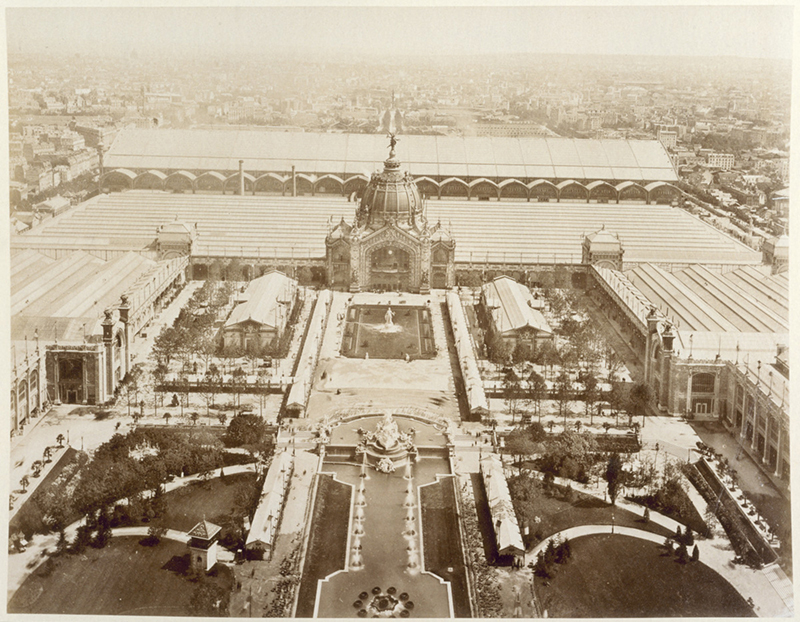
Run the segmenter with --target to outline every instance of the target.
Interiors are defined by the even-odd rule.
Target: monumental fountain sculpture
[[[416,460],[418,453],[417,449],[413,441],[414,433],[413,429],[407,432],[401,432],[391,413],[387,412],[378,423],[375,431],[358,429],[361,439],[356,449],[357,454],[362,454],[365,465],[368,459],[372,465],[381,472],[388,473],[393,472],[398,464],[406,460],[410,462]]]

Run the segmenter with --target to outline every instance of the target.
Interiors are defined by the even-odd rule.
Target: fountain
[[[398,463],[409,459],[410,454],[416,455],[416,450],[410,433],[400,431],[398,426],[391,413],[386,412],[377,425],[375,431],[359,430],[362,438],[358,450],[363,453],[363,460],[366,461],[368,455],[371,463],[384,473],[394,472]],[[406,472],[404,476],[408,480],[411,476],[410,465],[406,463]]]
[[[389,305],[384,316],[384,323],[376,325],[374,324],[362,324],[362,327],[384,334],[391,333],[398,333],[403,332],[404,328],[400,325],[393,322],[395,314]]]

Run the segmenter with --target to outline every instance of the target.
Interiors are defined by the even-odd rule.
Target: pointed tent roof
[[[209,540],[211,539],[221,531],[221,527],[203,519],[188,532],[188,536],[200,539]]]
[[[606,229],[604,223],[600,230],[596,231],[585,236],[585,241],[593,251],[618,251],[621,247],[621,243],[617,235]]]

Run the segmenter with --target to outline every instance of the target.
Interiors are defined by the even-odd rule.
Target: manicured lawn
[[[535,577],[537,599],[550,617],[731,617],[754,616],[753,611],[739,593],[717,573],[701,562],[677,563],[674,556],[664,556],[662,548],[657,544],[629,537],[609,534],[583,537],[572,540],[572,559],[565,565],[556,565],[555,575],[546,586],[542,578]]]
[[[215,524],[221,524],[224,519],[236,513],[238,491],[253,487],[256,482],[256,473],[248,472],[211,479],[205,482],[194,482],[166,493],[164,497],[167,503],[167,509],[162,520],[162,524],[172,529],[187,531],[204,518]]]
[[[368,354],[370,358],[393,359],[403,358],[406,354],[412,358],[428,358],[434,355],[431,320],[429,311],[423,307],[408,307],[404,305],[392,305],[394,331],[384,331],[388,306],[358,305],[348,309],[342,348],[342,355],[353,358],[363,358]]]
[[[345,567],[348,528],[352,488],[335,480],[329,475],[321,475],[317,491],[309,543],[298,596],[297,617],[313,617],[318,581],[330,574]]]
[[[470,617],[469,596],[456,509],[454,483],[452,477],[420,488],[422,511],[423,539],[425,568],[451,583],[455,617],[460,618]]]
[[[189,604],[196,585],[176,570],[186,566],[181,557],[187,554],[187,547],[181,543],[165,540],[155,547],[141,546],[138,538],[115,538],[103,549],[88,548],[81,554],[67,554],[50,558],[28,577],[9,602],[8,611],[16,613],[104,615],[191,615]],[[227,568],[218,566],[218,575],[210,580],[228,589],[232,587],[231,573]]]

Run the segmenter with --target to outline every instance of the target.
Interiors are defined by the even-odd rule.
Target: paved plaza
[[[335,413],[344,413],[349,410],[366,408],[389,409],[401,406],[419,409],[457,422],[460,417],[441,308],[443,300],[441,293],[435,291],[429,295],[360,293],[354,295],[335,291],[307,410],[309,419],[320,419]],[[435,351],[435,358],[406,361],[401,359],[351,359],[340,353],[348,305],[367,305],[390,305],[397,310],[405,306],[426,306],[430,311]]]

